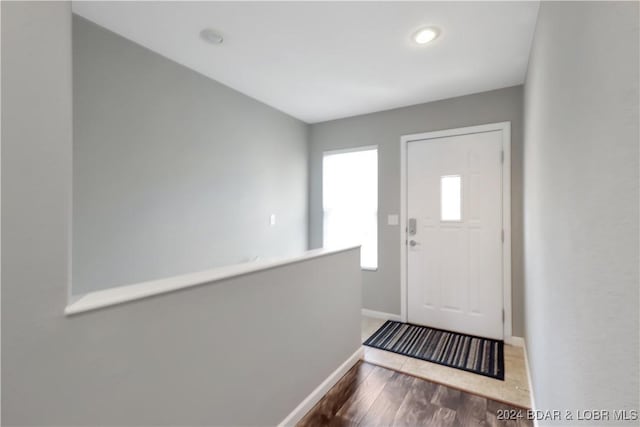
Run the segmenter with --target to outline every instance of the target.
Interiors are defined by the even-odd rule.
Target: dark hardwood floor
[[[418,378],[361,361],[348,371],[345,375],[299,423],[297,427],[334,426],[434,426],[438,427],[459,426],[506,426],[510,427],[531,426],[531,422],[523,418],[517,419],[518,414],[527,415],[525,410]],[[513,410],[511,420],[499,420],[506,410]]]

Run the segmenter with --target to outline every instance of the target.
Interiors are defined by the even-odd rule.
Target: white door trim
[[[400,141],[401,165],[401,184],[400,193],[401,197],[400,216],[401,244],[400,250],[401,256],[401,315],[402,321],[406,322],[408,318],[407,301],[408,295],[407,286],[407,248],[406,244],[407,238],[406,232],[407,196],[407,144],[414,141],[496,131],[502,131],[502,147],[504,159],[502,170],[502,213],[504,236],[504,242],[502,247],[503,255],[503,268],[502,272],[503,284],[503,302],[504,316],[503,333],[505,342],[512,338],[511,269],[511,171],[510,152],[511,146],[510,121],[489,124],[406,135],[402,136]]]

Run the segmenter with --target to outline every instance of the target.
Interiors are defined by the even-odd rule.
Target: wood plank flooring
[[[432,426],[439,427],[494,426],[517,427],[532,426],[531,422],[524,419],[499,421],[499,412],[511,409],[518,412],[523,410],[499,402],[361,361],[352,368],[346,374],[298,424],[298,427],[337,426]]]

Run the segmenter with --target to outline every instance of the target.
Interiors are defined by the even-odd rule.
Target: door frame
[[[401,136],[400,141],[401,176],[400,189],[401,202],[400,209],[400,221],[401,239],[400,243],[401,265],[401,318],[403,322],[408,322],[408,278],[407,272],[408,268],[407,253],[407,195],[407,165],[408,143],[416,141],[497,131],[502,131],[502,150],[503,154],[502,171],[502,225],[504,233],[504,241],[502,247],[502,274],[504,319],[503,324],[503,340],[508,343],[513,341],[512,332],[512,308],[511,297],[512,293],[511,234],[511,125],[509,121],[481,125],[435,131]]]

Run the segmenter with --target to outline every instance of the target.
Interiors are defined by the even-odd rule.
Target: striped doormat
[[[443,365],[475,373],[497,379],[504,380],[504,352],[503,341],[483,338],[416,325],[389,320],[364,342],[364,345]]]

